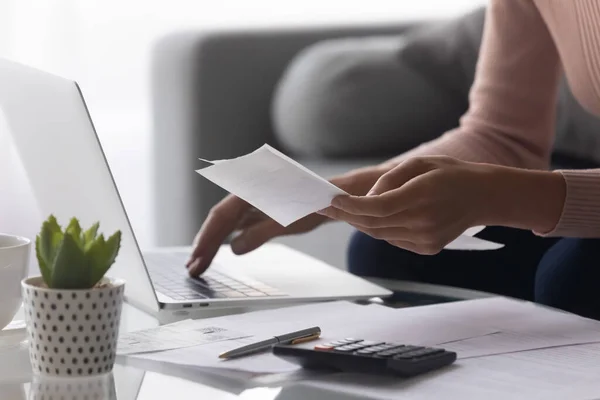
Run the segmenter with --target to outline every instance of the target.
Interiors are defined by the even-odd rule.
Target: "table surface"
[[[217,376],[207,376],[187,370],[177,371],[170,367],[168,371],[146,370],[144,365],[130,366],[123,360],[118,360],[111,375],[88,379],[50,380],[32,375],[29,363],[26,342],[18,342],[25,339],[25,333],[10,344],[0,340],[0,358],[4,367],[0,366],[0,397],[4,400],[37,399],[55,399],[90,400],[94,399],[149,400],[170,398],[179,399],[195,398],[268,400],[273,399],[284,400],[302,398],[310,395],[297,390],[287,390],[294,382],[288,382],[284,376],[279,376],[241,382],[228,380]],[[423,294],[428,302],[457,300],[491,296],[485,293],[406,282],[378,280],[372,280],[395,291],[397,301],[391,306],[402,306],[405,302],[416,298],[415,294]],[[158,326],[158,320],[125,303],[122,315],[121,332],[128,332]],[[346,399],[349,397],[331,393],[330,399]],[[17,314],[15,320],[22,319],[22,315]]]

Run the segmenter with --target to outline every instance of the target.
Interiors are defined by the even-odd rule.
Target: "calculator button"
[[[371,354],[375,353],[376,351],[369,348],[365,349],[363,349],[356,351],[356,354],[364,355]]]
[[[386,344],[379,346],[382,347],[382,350],[389,350],[403,346],[403,345],[398,344],[386,343]]]
[[[446,350],[434,348],[430,348],[420,351],[422,352],[421,356],[429,356],[443,353]]]
[[[401,346],[399,347],[398,347],[383,351],[380,353],[378,353],[378,355],[389,356],[395,355],[407,352],[412,350],[406,348],[409,346]]]
[[[315,345],[314,348],[315,350],[324,351],[329,351],[334,349],[334,347],[326,344],[322,344],[320,345]]]
[[[353,351],[362,349],[366,346],[354,345],[349,345],[345,346],[342,346],[348,349]]]
[[[359,343],[362,345],[364,345],[364,347],[371,346],[375,346],[384,344],[384,342],[368,341],[363,341]]]
[[[404,351],[415,351],[424,349],[424,347],[414,346],[409,345],[404,347]]]
[[[339,341],[335,341],[328,343],[329,345],[336,346],[340,346],[348,344],[347,342],[341,340]]]
[[[382,351],[386,349],[384,346],[372,346],[365,349],[363,350],[368,350],[372,352],[377,352]]]
[[[407,352],[409,353],[404,353],[394,356],[393,359],[412,359],[414,357],[412,352]]]
[[[343,352],[351,352],[355,350],[355,349],[348,346],[343,346],[335,348],[336,351]]]

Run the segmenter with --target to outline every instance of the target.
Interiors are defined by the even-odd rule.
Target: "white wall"
[[[151,214],[149,160],[150,139],[149,58],[153,40],[169,31],[191,28],[200,30],[330,24],[349,24],[456,15],[486,1],[484,0],[382,0],[374,2],[351,0],[210,0],[0,0],[0,56],[19,61],[76,79],[80,82],[115,174],[133,223],[143,245],[151,245],[153,240]],[[32,201],[15,201],[15,196],[26,196],[27,188],[17,170],[14,154],[8,158],[9,144],[0,139],[0,185],[0,231],[22,232],[23,213],[14,212],[14,207],[31,208]]]

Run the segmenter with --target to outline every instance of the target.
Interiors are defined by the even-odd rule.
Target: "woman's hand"
[[[477,225],[500,225],[537,230],[543,232],[551,230],[558,220],[564,199],[565,185],[561,175],[548,172],[522,170],[491,165],[470,163],[447,157],[434,156],[408,159],[382,176],[373,187],[367,196],[340,196],[333,200],[332,206],[320,212],[330,218],[347,222],[366,234],[419,254],[436,254],[468,228]]]
[[[244,201],[230,194],[212,209],[197,235],[194,241],[194,249],[186,265],[191,276],[197,276],[203,273],[210,265],[221,245],[235,231],[239,232],[231,243],[232,251],[237,254],[245,254],[259,247],[268,241],[279,236],[303,233],[312,230],[329,219],[325,216],[314,214],[308,216],[286,227],[282,226]],[[369,167],[354,171],[331,180],[332,183],[349,193],[364,195],[384,172],[378,167]]]

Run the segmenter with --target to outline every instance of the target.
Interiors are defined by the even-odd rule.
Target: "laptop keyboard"
[[[144,259],[156,290],[176,300],[194,300],[222,298],[244,298],[277,297],[286,296],[286,294],[277,289],[250,278],[239,276],[234,277],[210,268],[201,277],[193,278],[188,276],[184,266],[180,264],[179,258],[167,253],[144,254]]]

